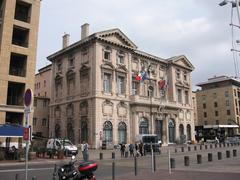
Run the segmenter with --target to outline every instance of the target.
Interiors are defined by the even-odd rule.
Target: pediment
[[[194,67],[188,59],[183,55],[179,56],[171,58],[170,57],[170,61],[172,61],[172,63],[182,67],[185,68],[192,70],[194,70]]]
[[[117,66],[116,71],[123,72],[123,73],[127,73],[127,69],[125,65],[118,65],[118,68]]]
[[[112,63],[108,62],[110,63],[106,62],[105,63],[101,65],[101,68],[114,70],[115,69]]]
[[[100,38],[109,42],[111,42],[118,45],[127,46],[134,49],[137,49],[137,46],[122,32],[118,29],[111,29],[113,30],[104,31],[97,33],[97,36]]]

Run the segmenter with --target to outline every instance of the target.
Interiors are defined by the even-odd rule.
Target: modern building
[[[51,93],[51,77],[52,73],[51,68],[51,64],[50,64],[38,70],[38,72],[35,76],[34,96],[34,106],[33,125],[33,132],[35,136],[40,137],[48,137],[49,127],[49,108]]]
[[[54,137],[68,138],[77,144],[83,141],[88,141],[92,148],[98,148],[106,144],[108,148],[119,143],[134,143],[136,134],[157,134],[159,139],[161,139],[164,145],[179,142],[181,135],[185,135],[189,141],[194,139],[194,125],[192,101],[192,96],[191,73],[194,68],[190,62],[184,55],[171,57],[173,58],[164,59],[139,50],[135,44],[119,29],[112,29],[96,33],[89,35],[89,24],[83,24],[81,34],[81,40],[70,45],[68,33],[63,36],[63,48],[48,57],[52,64],[52,87],[50,107],[50,135]]]
[[[27,88],[34,89],[34,80],[36,61],[37,42],[39,21],[40,0],[0,0],[0,90],[1,94],[0,99],[0,124],[10,123],[11,124],[24,124],[24,110],[23,99],[24,93]],[[32,122],[32,114],[30,117],[30,125]]]
[[[216,136],[220,138],[223,138],[227,136],[231,136],[239,132],[239,114],[240,92],[240,80],[233,77],[219,76],[208,79],[208,81],[196,84],[202,88],[196,92],[197,103],[198,117],[198,124],[200,130],[201,135],[203,133],[206,138],[213,138]],[[201,132],[203,130],[205,132]]]

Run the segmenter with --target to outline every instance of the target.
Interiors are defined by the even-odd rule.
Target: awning
[[[206,129],[212,129],[225,128],[239,128],[239,125],[204,125],[203,128]]]
[[[22,137],[23,135],[23,130],[25,128],[19,125],[5,124],[4,124],[0,124],[0,137]]]

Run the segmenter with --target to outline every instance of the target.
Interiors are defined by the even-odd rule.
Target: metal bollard
[[[37,180],[36,176],[34,176],[33,175],[32,180]]]
[[[189,156],[184,156],[184,164],[185,166],[189,166]]]
[[[208,149],[208,147],[209,146],[205,145],[205,149]]]
[[[201,164],[202,162],[202,155],[198,154],[197,155],[197,164]]]
[[[57,174],[57,165],[55,163],[54,167],[53,178],[53,180],[57,180],[58,179]]]
[[[175,168],[175,159],[174,158],[170,158],[170,168],[173,169]]]
[[[191,147],[189,145],[188,147],[188,151],[191,151]]]
[[[115,152],[112,152],[112,159],[115,159]]]
[[[16,174],[15,176],[15,180],[19,180],[19,174]]]
[[[221,160],[222,158],[222,152],[218,152],[218,160]]]
[[[184,152],[184,147],[181,147],[181,151]]]
[[[112,164],[112,180],[115,180],[115,161],[113,161]]]
[[[226,152],[226,158],[230,158],[230,151],[228,149]]]
[[[135,176],[137,176],[137,157],[135,155],[134,160],[134,164]]]
[[[235,149],[233,149],[233,157],[236,157],[237,155],[237,150]]]
[[[100,152],[99,157],[100,160],[104,159],[103,158],[103,154],[104,153]]]
[[[212,160],[212,153],[208,153],[208,161],[211,162],[212,162],[213,158]]]
[[[177,153],[177,148],[175,148],[175,153]]]
[[[156,157],[154,153],[153,155],[153,170],[155,173],[156,169]]]
[[[194,146],[194,151],[198,150],[197,149],[197,146]]]

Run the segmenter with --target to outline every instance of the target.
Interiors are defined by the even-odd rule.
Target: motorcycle
[[[76,164],[77,160],[75,160],[75,156],[72,156],[71,160],[69,163],[59,167],[58,172],[58,176],[60,180],[71,180],[69,179],[76,180],[96,180],[95,176],[94,176],[93,172],[96,171],[97,167],[97,163],[93,161],[84,162],[80,162],[80,163],[77,169],[75,166],[75,162]]]

